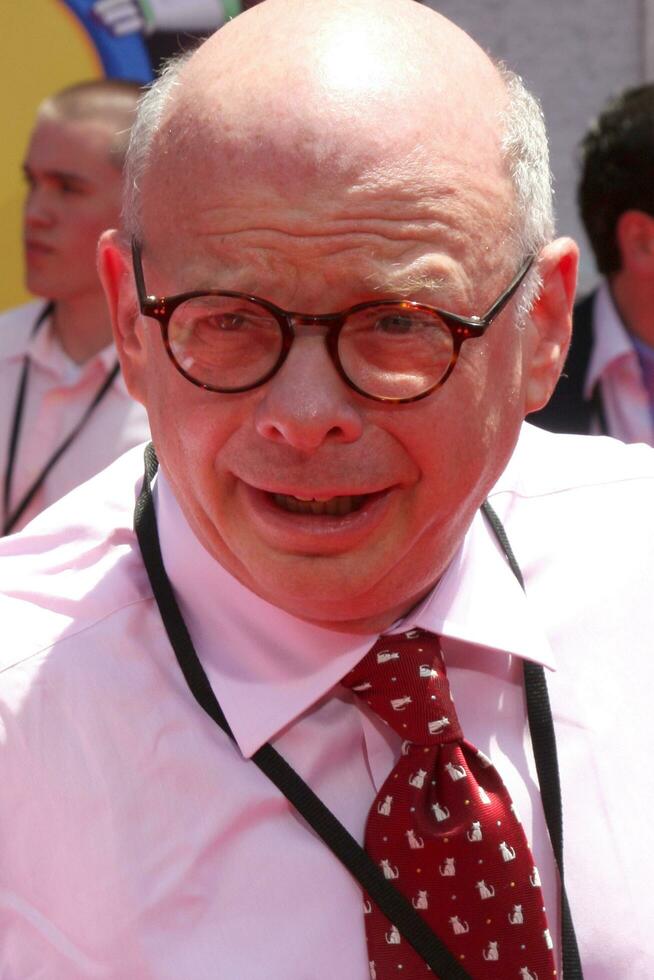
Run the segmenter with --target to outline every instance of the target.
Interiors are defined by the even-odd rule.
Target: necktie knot
[[[416,628],[405,633],[381,636],[368,653],[341,682],[351,689],[404,739],[416,744],[433,745],[460,740],[462,735],[451,695],[438,636]]]

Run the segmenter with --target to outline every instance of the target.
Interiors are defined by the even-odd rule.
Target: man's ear
[[[616,223],[616,237],[621,257],[622,268],[628,271],[630,275],[646,279],[651,282],[654,271],[654,218],[644,212],[634,209],[623,212]]]
[[[579,253],[577,245],[570,238],[560,238],[545,246],[539,255],[537,269],[541,279],[542,285],[528,318],[528,328],[531,333],[530,361],[527,366],[526,413],[533,412],[543,407],[551,396],[563,368],[571,337],[573,307],[576,289]]]
[[[145,405],[145,380],[146,352],[144,348],[143,335],[139,329],[139,313],[130,258],[117,230],[110,230],[103,233],[98,244],[97,263],[98,273],[104,289],[113,327],[114,339],[126,385],[132,397]]]

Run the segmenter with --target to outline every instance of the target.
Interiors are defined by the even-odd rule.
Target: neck
[[[428,593],[432,591],[436,583],[432,583],[427,587],[423,588],[417,595],[390,609],[378,614],[356,619],[317,619],[302,615],[296,610],[288,610],[292,614],[316,626],[338,632],[358,634],[382,634],[390,630],[394,623],[410,615],[420,604]]]
[[[626,328],[629,332],[648,345],[654,347],[654,284],[648,280],[644,280],[631,276],[623,270],[610,279],[610,288],[615,305]]]
[[[59,300],[55,302],[52,320],[54,332],[65,353],[77,364],[82,364],[108,345],[112,338],[111,323],[103,293],[91,293],[79,297]]]

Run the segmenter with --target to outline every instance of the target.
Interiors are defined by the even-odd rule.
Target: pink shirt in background
[[[627,442],[644,442],[654,447],[654,421],[651,398],[647,388],[637,350],[618,313],[607,282],[603,281],[597,291],[593,306],[594,345],[584,384],[584,397],[589,400],[595,387],[600,382],[602,398],[608,429],[613,436]]]
[[[10,511],[14,509],[41,471],[46,461],[73,429],[116,362],[117,356],[112,344],[80,366],[67,356],[53,335],[49,320],[43,322],[36,335],[31,336],[38,317],[45,307],[45,301],[39,299],[0,315],[0,466],[3,480],[8,461],[11,430],[25,354],[30,357],[27,391],[13,475]],[[21,529],[41,511],[102,469],[128,449],[150,437],[145,409],[128,395],[123,378],[119,375],[80,433],[51,471],[44,484],[13,528],[12,534]],[[4,521],[3,500],[0,492],[0,524]]]

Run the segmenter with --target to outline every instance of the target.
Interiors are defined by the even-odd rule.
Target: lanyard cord
[[[70,432],[49,457],[14,509],[10,511],[12,485],[25,406],[28,384],[30,364],[29,354],[25,354],[14,410],[9,443],[7,463],[4,480],[3,497],[3,517],[2,535],[9,534],[47,478],[52,469],[76,438],[106,394],[119,372],[118,361],[113,367],[104,380],[79,420]],[[51,314],[54,307],[54,303],[48,303],[36,319],[31,334],[34,337],[47,317]]]
[[[300,777],[270,744],[266,743],[252,755],[252,760],[281,791],[374,900],[381,910],[442,980],[473,980],[408,901],[383,874],[379,867]],[[151,487],[159,463],[151,443],[146,447],[144,480],[134,513],[134,527],[148,576],[164,627],[183,675],[198,704],[230,738],[234,737],[195,650],[163,564]],[[561,801],[555,737],[543,667],[526,661],[524,674],[528,716],[545,815],[561,880],[562,947],[564,980],[584,980],[573,927],[563,884],[563,873]],[[522,576],[499,519],[486,501],[482,510],[498,540],[518,581],[523,585]]]
[[[601,381],[598,381],[593,389],[591,397],[591,404],[595,414],[599,429],[599,434],[605,435],[609,434],[608,426],[601,387]]]
[[[523,673],[528,719],[543,808],[560,879],[561,897],[562,966],[564,980],[583,980],[581,962],[570,909],[564,885],[562,807],[560,781],[555,733],[544,670],[542,666],[531,661],[523,660]],[[514,575],[525,592],[524,579],[503,526],[489,502],[485,501],[480,509],[489,523]]]

